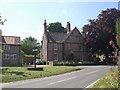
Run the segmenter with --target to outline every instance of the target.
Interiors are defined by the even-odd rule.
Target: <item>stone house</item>
[[[2,32],[1,30],[0,39],[0,43],[1,41],[0,46],[3,51],[1,58],[2,58],[2,65],[5,66],[16,66],[21,65],[20,57],[21,43],[20,37],[16,36],[2,36]]]
[[[57,61],[70,59],[82,61],[85,60],[87,60],[87,51],[86,53],[84,42],[83,37],[77,28],[76,26],[73,30],[71,30],[70,23],[71,22],[67,22],[66,28],[67,32],[66,33],[62,32],[49,32],[47,29],[47,24],[45,20],[44,25],[44,31],[43,38],[41,42],[42,46],[41,51],[41,60],[53,61]]]

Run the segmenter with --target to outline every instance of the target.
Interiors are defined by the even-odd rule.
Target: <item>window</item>
[[[3,54],[3,58],[7,60],[9,59],[14,60],[18,59],[17,58],[17,54]]]
[[[3,45],[3,50],[10,50],[10,46],[8,45]]]
[[[71,49],[71,45],[69,44],[67,44],[68,51],[69,50]]]
[[[17,58],[17,54],[11,54],[10,57],[11,55],[11,59],[16,60]]]
[[[79,46],[80,51],[83,51],[83,47],[81,46]]]
[[[5,54],[4,53],[3,58],[7,60],[10,59],[10,55],[9,54]]]
[[[54,50],[58,50],[58,48],[57,44],[54,44]]]
[[[54,61],[58,61],[58,54],[55,53],[54,56],[53,60],[54,58]]]

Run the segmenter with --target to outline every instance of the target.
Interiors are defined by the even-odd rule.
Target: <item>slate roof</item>
[[[70,33],[57,32],[45,32],[45,34],[47,38],[48,42],[52,42],[63,43],[71,34],[75,29],[69,32]],[[76,29],[77,29],[77,28],[76,27]]]
[[[2,44],[10,44],[21,45],[21,42],[20,37],[14,36],[2,36]]]

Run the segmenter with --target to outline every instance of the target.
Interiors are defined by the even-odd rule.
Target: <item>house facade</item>
[[[1,31],[0,40],[1,44],[1,48],[3,51],[1,58],[2,58],[2,66],[13,66],[20,65],[21,64],[20,57],[21,43],[20,37],[16,36],[2,36],[2,32]]]
[[[42,60],[53,61],[67,60],[69,59],[83,61],[83,60],[87,60],[87,54],[86,49],[84,43],[83,37],[77,28],[76,26],[72,31],[70,27],[70,22],[67,22],[66,28],[67,32],[66,33],[62,32],[49,32],[47,29],[47,24],[45,20],[44,25],[44,31],[43,38],[41,42],[42,46],[41,51],[41,58]]]

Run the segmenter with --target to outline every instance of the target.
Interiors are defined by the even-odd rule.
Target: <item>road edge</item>
[[[89,88],[90,87],[99,81],[101,78],[97,79],[97,80],[90,84],[86,87],[84,88]]]

